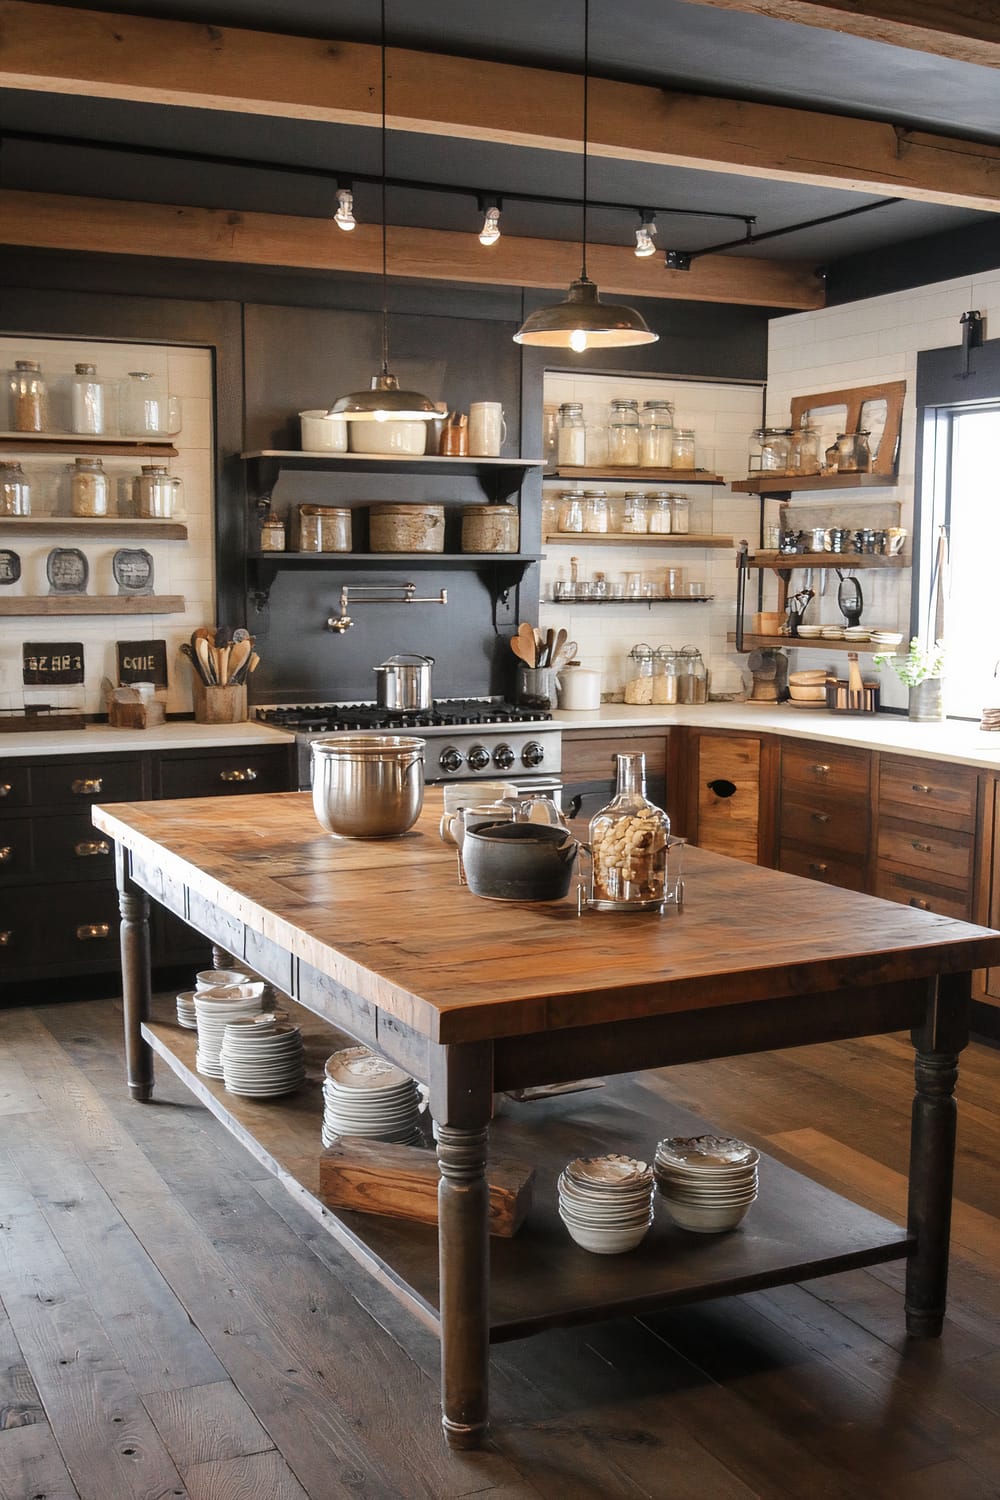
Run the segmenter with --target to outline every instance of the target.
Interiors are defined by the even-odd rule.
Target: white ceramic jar
[[[421,420],[407,420],[389,419],[385,421],[352,421],[347,423],[349,451],[384,456],[420,456],[425,453],[429,423]]]
[[[299,412],[301,431],[301,446],[304,451],[315,452],[346,452],[348,447],[348,425],[344,417],[331,415],[328,411],[316,410]]]

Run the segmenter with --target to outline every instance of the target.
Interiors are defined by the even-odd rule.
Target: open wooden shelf
[[[704,1132],[705,1120],[672,1106],[626,1080],[611,1080],[605,1089],[519,1105],[503,1100],[490,1137],[498,1154],[528,1162],[536,1168],[533,1205],[521,1230],[510,1240],[491,1240],[490,1332],[493,1343],[524,1336],[540,1330],[751,1290],[905,1257],[915,1248],[905,1231],[765,1156],[760,1163],[760,1196],[737,1231],[719,1235],[692,1234],[675,1228],[657,1200],[655,1221],[641,1247],[627,1255],[600,1257],[573,1244],[558,1216],[556,1183],[559,1169],[575,1155],[614,1150],[650,1158],[660,1136]],[[180,1028],[165,1010],[141,1029],[156,1053],[256,1158],[291,1190],[326,1228],[426,1324],[438,1325],[437,1233],[434,1226],[325,1207],[318,1197],[323,1061],[346,1040],[308,1011],[290,1002],[291,1018],[303,1028],[308,1079],[299,1093],[276,1100],[249,1100],[227,1093],[221,1081],[202,1077],[195,1069],[196,1033]]]
[[[96,517],[90,518],[51,516],[32,516],[28,517],[0,517],[0,535],[6,532],[14,532],[25,535],[44,535],[52,533],[98,541],[113,538],[146,538],[152,540],[186,540],[188,533],[186,525],[179,521],[154,519],[117,517]]]
[[[779,551],[758,551],[747,556],[746,566],[750,568],[767,568],[779,570],[800,569],[837,569],[848,572],[858,569],[898,569],[910,566],[910,559],[902,555],[891,556],[884,554],[817,552],[811,553],[783,553]]]
[[[830,475],[805,475],[766,473],[732,481],[729,488],[735,493],[766,495],[788,495],[796,492],[891,487],[897,484],[897,476],[871,473],[841,473]]]
[[[402,552],[388,553],[292,551],[259,551],[248,554],[248,560],[257,564],[266,563],[278,566],[322,566],[333,565],[347,568],[359,563],[375,565],[438,566],[442,565],[494,563],[500,565],[510,563],[525,564],[542,561],[542,555],[510,552],[406,553]]]
[[[183,596],[161,595],[128,595],[100,596],[55,593],[41,596],[23,596],[0,597],[0,616],[137,615],[182,613],[186,606]]]
[[[544,535],[544,544],[597,546],[680,547],[707,549],[730,549],[736,545],[733,536],[687,533],[606,533],[555,532]]]
[[[632,481],[653,485],[687,485],[694,484],[725,485],[726,479],[703,469],[686,470],[678,469],[658,469],[642,467],[606,466],[595,468],[568,466],[561,466],[553,470],[547,471],[544,478],[552,478],[595,482],[601,480],[620,482]]]
[[[617,606],[664,604],[705,604],[713,601],[715,596],[707,594],[696,596],[660,594],[656,595],[636,597],[632,596],[597,598],[566,599],[550,597],[542,601],[548,605],[568,607]]]
[[[868,641],[853,641],[841,639],[826,639],[820,638],[806,639],[781,635],[762,635],[745,632],[743,636],[743,651],[768,648],[799,649],[841,652],[854,651],[861,655],[905,651],[905,645],[891,646]],[[736,638],[735,632],[729,632],[726,640],[733,644]]]
[[[485,468],[542,468],[544,459],[491,457],[470,455],[456,457],[430,454],[416,455],[397,454],[387,455],[359,452],[332,452],[326,451],[256,449],[240,453],[243,460],[279,460],[283,467],[343,466],[347,468],[430,466],[443,470],[470,471]]]
[[[93,455],[132,457],[169,458],[178,456],[178,451],[171,439],[154,440],[146,437],[51,433],[22,433],[6,431],[0,433],[0,453],[49,453],[58,454],[82,452]]]

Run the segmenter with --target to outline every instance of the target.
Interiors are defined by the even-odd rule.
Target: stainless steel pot
[[[425,740],[405,735],[340,733],[319,738],[312,742],[312,793],[315,816],[327,833],[356,838],[383,838],[400,836],[414,825],[423,804]]]
[[[417,654],[398,654],[374,668],[377,677],[376,700],[379,707],[398,712],[419,712],[429,710],[432,705],[431,671],[434,658]]]

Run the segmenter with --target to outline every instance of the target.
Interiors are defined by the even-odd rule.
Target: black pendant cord
[[[382,376],[388,375],[389,370],[388,347],[388,282],[387,259],[387,161],[386,145],[387,127],[386,104],[386,0],[381,0],[381,192],[382,287]]]
[[[589,116],[589,0],[584,0],[584,68],[583,91],[583,161],[582,184],[582,237],[581,258],[582,262],[581,279],[587,280],[588,201],[588,152],[587,148]]]

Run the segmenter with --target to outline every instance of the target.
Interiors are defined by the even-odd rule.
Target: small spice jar
[[[690,501],[686,495],[678,493],[671,493],[670,498],[672,531],[677,534],[686,534],[690,532]]]
[[[577,533],[584,531],[584,496],[581,489],[563,492],[559,509],[557,526],[560,532]]]
[[[559,467],[584,467],[586,463],[586,429],[582,403],[569,402],[559,406],[557,446]]]
[[[30,485],[19,462],[0,462],[0,516],[27,516],[31,514],[31,494]]]
[[[101,458],[77,457],[71,475],[71,510],[75,517],[102,517],[108,514],[108,480]]]
[[[650,533],[663,534],[670,534],[672,530],[671,499],[669,492],[657,492],[647,496],[647,528]]]
[[[626,492],[623,499],[622,532],[629,534],[645,534],[647,530],[647,503],[645,495],[640,492]]]
[[[584,531],[592,533],[607,533],[609,524],[609,513],[607,495],[605,490],[589,490],[584,492],[583,511]]]
[[[39,362],[31,360],[16,360],[9,377],[10,406],[12,429],[17,432],[32,433],[44,432],[46,425],[47,389]]]
[[[640,444],[640,466],[654,468],[671,468],[673,461],[673,407],[671,403],[661,400],[644,401],[641,417]]]
[[[260,552],[284,552],[286,545],[286,532],[284,522],[277,516],[270,514],[261,522],[260,537]]]
[[[675,427],[673,431],[672,456],[672,466],[677,469],[694,470],[696,466],[695,459],[695,433],[693,429],[684,429]]]
[[[644,643],[639,643],[631,649],[626,666],[626,678],[624,688],[624,702],[628,704],[651,704],[653,700],[653,673],[654,653],[651,647]]]
[[[640,451],[640,421],[637,400],[622,398],[610,401],[608,432],[608,464],[614,467],[638,467]]]
[[[508,505],[469,505],[462,509],[461,548],[464,553],[514,553],[518,550],[519,532],[519,521],[517,507]]]

